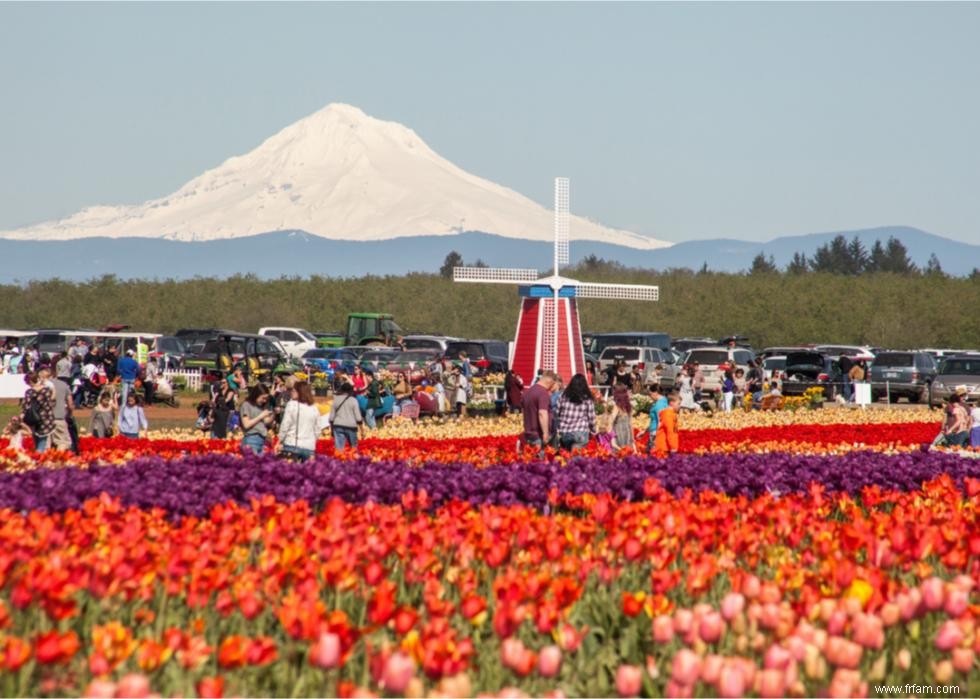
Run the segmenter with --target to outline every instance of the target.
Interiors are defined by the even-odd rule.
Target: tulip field
[[[923,409],[830,409],[681,418],[680,453],[665,459],[588,448],[574,456],[548,451],[543,457],[517,448],[518,417],[425,423],[395,422],[364,439],[359,453],[337,453],[326,439],[308,464],[240,454],[237,442],[199,439],[193,432],[170,431],[142,441],[82,439],[80,454],[17,452],[0,440],[0,693],[4,696],[823,696],[876,696],[884,685],[956,686],[959,696],[980,696],[980,452],[931,449],[941,414]]]

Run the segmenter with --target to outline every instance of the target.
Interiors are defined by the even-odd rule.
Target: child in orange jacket
[[[677,452],[679,448],[679,437],[677,421],[677,415],[680,402],[679,394],[673,393],[668,398],[668,407],[659,412],[659,422],[655,438],[655,455],[662,458]]]

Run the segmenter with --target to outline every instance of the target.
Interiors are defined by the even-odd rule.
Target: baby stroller
[[[212,404],[208,401],[203,401],[197,404],[197,418],[194,426],[199,430],[206,432],[210,431],[213,424],[213,415]]]
[[[85,408],[93,408],[97,403],[100,395],[106,386],[106,380],[103,375],[96,373],[91,378],[87,378],[80,376],[73,381],[74,395],[76,407]]]

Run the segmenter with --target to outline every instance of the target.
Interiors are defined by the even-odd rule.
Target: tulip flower
[[[638,696],[642,687],[642,671],[639,666],[631,665],[621,665],[617,668],[616,677],[616,689],[620,697],[634,697]]]

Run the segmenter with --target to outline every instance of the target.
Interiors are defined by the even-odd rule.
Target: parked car
[[[670,334],[657,332],[613,332],[609,333],[597,333],[593,335],[588,352],[599,357],[606,347],[617,346],[653,347],[666,351],[670,349],[672,343]]]
[[[763,359],[773,356],[785,356],[791,352],[815,350],[815,345],[791,345],[789,346],[778,346],[768,347],[760,351],[756,356]]]
[[[775,372],[779,372],[781,377],[786,369],[787,355],[771,355],[763,358],[763,369],[765,378],[767,381],[771,380]]]
[[[259,334],[271,337],[277,340],[290,356],[297,358],[302,357],[307,351],[316,347],[317,339],[312,333],[301,328],[289,327],[264,327],[259,329]]]
[[[445,356],[457,363],[460,352],[465,352],[476,374],[501,373],[507,371],[509,362],[509,352],[507,343],[499,340],[455,340],[447,343]]]
[[[458,341],[459,338],[436,335],[429,335],[416,334],[412,335],[406,335],[401,339],[406,350],[437,350],[441,353],[445,353],[448,343],[454,341]]]
[[[416,350],[409,350],[400,353],[387,363],[387,370],[396,373],[405,373],[411,384],[416,385],[421,383],[427,376],[427,367],[442,357],[442,352],[437,349],[420,349]]]
[[[931,406],[940,405],[952,395],[958,386],[965,386],[968,392],[967,397],[972,400],[976,401],[980,400],[980,352],[955,355],[945,357],[943,364],[932,384],[929,401]]]
[[[217,337],[205,341],[200,350],[188,356],[184,363],[186,368],[199,368],[206,372],[227,372],[237,365],[241,366],[247,376],[255,375],[260,377],[270,373],[291,372],[301,368],[300,363],[288,357],[273,341],[271,337],[241,333],[221,333]]]
[[[875,360],[875,354],[870,347],[864,346],[836,345],[823,344],[814,347],[815,350],[837,357],[843,355],[855,359],[864,360],[870,362]]]
[[[338,369],[342,369],[348,373],[352,372],[357,363],[358,357],[354,352],[341,348],[316,348],[308,350],[302,357],[301,361],[312,370],[325,373],[331,380]]]
[[[719,346],[698,348],[689,351],[685,356],[683,364],[687,365],[697,362],[705,380],[701,390],[714,392],[720,390],[725,373],[719,367],[724,364],[748,371],[750,362],[754,359],[754,355],[751,351],[738,347],[732,348]]]
[[[161,336],[156,338],[153,346],[149,353],[149,357],[156,358],[158,366],[162,369],[178,369],[182,368],[185,358],[188,354],[188,347],[184,340],[179,337],[173,336]]]
[[[679,353],[683,356],[689,350],[700,347],[715,346],[718,344],[715,339],[706,337],[687,337],[683,338],[677,338],[673,340],[671,349]]]
[[[839,392],[843,390],[843,377],[837,356],[817,351],[816,350],[789,352],[785,358],[784,378],[780,381],[782,393],[787,396],[803,395],[811,387],[820,387],[824,389],[824,398],[832,401]]]
[[[672,388],[675,384],[676,376],[680,368],[675,364],[672,353],[657,348],[620,346],[605,347],[599,358],[598,366],[600,373],[601,382],[608,371],[615,369],[619,362],[623,361],[631,372],[634,366],[639,367],[644,385],[649,383],[656,367],[659,365],[663,367],[660,380],[660,385],[665,388]]]
[[[887,396],[891,402],[896,402],[901,397],[906,397],[911,402],[928,402],[931,385],[938,373],[937,365],[931,354],[925,352],[905,351],[882,351],[876,355],[870,370],[870,378],[873,401]]]
[[[358,356],[358,363],[363,369],[374,371],[387,368],[390,362],[396,359],[399,354],[401,354],[399,350],[391,348],[373,346]]]

